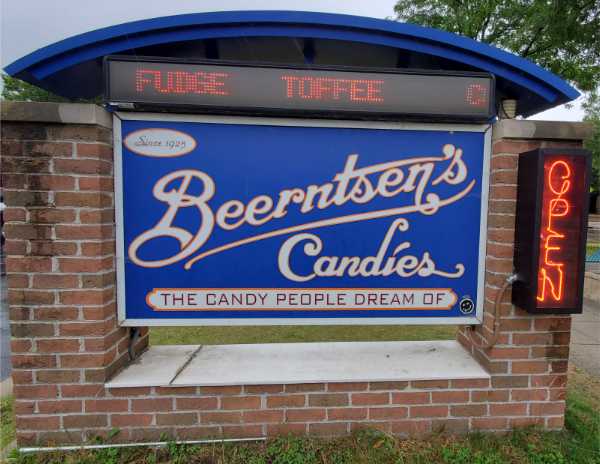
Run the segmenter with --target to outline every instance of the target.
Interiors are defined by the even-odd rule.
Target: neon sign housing
[[[517,210],[514,261],[518,279],[513,286],[513,303],[529,312],[546,314],[561,313],[581,313],[582,303],[590,177],[590,153],[586,150],[566,148],[562,149],[539,149],[521,154],[519,158]]]

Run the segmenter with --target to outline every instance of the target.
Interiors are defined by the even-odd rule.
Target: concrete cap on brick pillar
[[[591,136],[593,132],[593,127],[591,123],[577,122],[552,121],[517,120],[512,119],[507,119],[496,122],[493,126],[493,139],[524,139],[547,140],[560,140],[579,141],[584,140]]]
[[[112,119],[111,114],[101,107],[94,104],[68,103],[42,102],[18,102],[4,101],[0,110],[0,118],[2,121],[25,122],[40,122],[53,123],[95,125],[108,128],[112,128]]]

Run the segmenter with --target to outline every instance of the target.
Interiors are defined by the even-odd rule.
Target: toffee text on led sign
[[[184,105],[189,108],[208,109],[220,109],[228,111],[296,113],[301,112],[332,113],[364,113],[377,114],[383,117],[397,115],[427,116],[487,121],[493,116],[493,81],[491,76],[479,73],[432,74],[412,72],[381,72],[242,66],[219,64],[201,64],[123,60],[114,58],[107,61],[108,82],[106,100],[111,103],[137,103],[143,105]]]
[[[315,78],[308,76],[294,76],[284,75],[280,78],[286,82],[286,94],[287,98],[292,99],[296,98],[321,100],[328,99],[338,100],[343,99],[354,101],[377,103],[383,102],[384,98],[381,96],[382,88],[385,82],[384,80],[372,79],[345,79],[324,77],[320,78]]]

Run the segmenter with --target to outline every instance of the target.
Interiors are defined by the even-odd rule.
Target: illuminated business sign
[[[529,312],[544,313],[576,313],[582,311],[582,303],[589,187],[590,157],[586,150],[566,149],[542,149],[520,154],[519,165],[515,265],[519,280],[513,286],[513,302]]]
[[[354,117],[388,118],[407,117],[479,121],[489,121],[494,115],[494,80],[489,73],[443,73],[398,71],[374,72],[322,69],[287,68],[264,66],[235,65],[211,62],[199,63],[160,61],[142,58],[107,58],[106,63],[106,100],[109,104],[126,107],[132,103],[141,108],[156,107],[177,107],[195,111],[218,110],[233,113],[306,114]]]
[[[115,148],[118,248],[119,320],[125,325],[207,324],[302,324],[479,323],[482,316],[489,144],[489,125],[428,125],[342,121],[160,115],[119,112],[115,118]]]

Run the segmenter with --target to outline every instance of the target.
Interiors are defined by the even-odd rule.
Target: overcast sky
[[[350,14],[382,18],[392,17],[395,0],[103,0],[99,1],[85,0],[0,0],[1,62],[4,66],[42,47],[71,36],[103,27],[140,19],[178,14],[212,11],[235,10],[302,10]],[[543,112],[530,119],[577,121],[582,120],[583,114],[579,103],[575,103],[570,110],[563,106]]]

